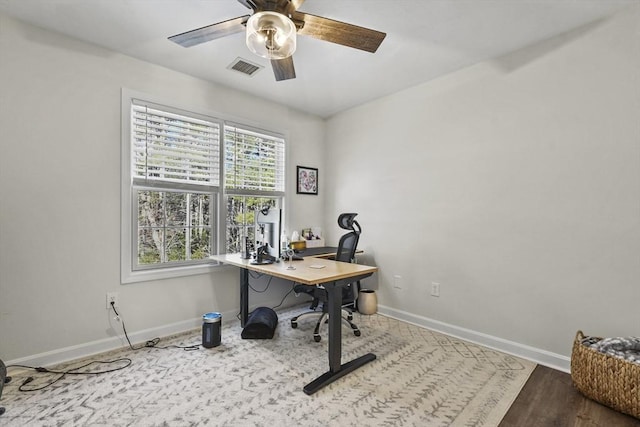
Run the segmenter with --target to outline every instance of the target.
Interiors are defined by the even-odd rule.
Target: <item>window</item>
[[[226,239],[226,253],[232,253],[243,252],[244,236],[247,236],[249,242],[255,242],[256,238],[255,221],[256,212],[267,207],[272,208],[281,208],[281,198],[275,198],[259,197],[251,196],[227,195],[227,202]],[[281,237],[277,236],[278,240]]]
[[[122,261],[122,283],[205,272],[210,265],[209,255],[216,253],[219,242],[219,230],[217,214],[219,210],[221,174],[221,145],[222,123],[219,119],[143,100],[123,91],[123,138]]]
[[[255,242],[255,212],[266,207],[273,208],[282,208],[283,197],[285,193],[285,139],[280,135],[272,134],[235,124],[226,124],[224,129],[225,149],[224,168],[227,218],[226,223],[226,253],[242,252],[243,247],[242,236],[247,236],[250,242]]]
[[[162,103],[142,100],[146,97],[123,90],[122,162],[123,168],[122,193],[122,282],[125,283],[208,272],[212,265],[209,256],[219,252],[240,252],[240,235],[255,239],[254,218],[256,210],[266,207],[282,208],[284,193],[285,160],[284,156],[285,142],[283,136],[235,123],[225,123],[222,119],[168,106]]]
[[[137,251],[136,268],[142,268],[147,266],[168,265],[193,261],[205,260],[213,252],[212,247],[212,214],[213,198],[211,194],[205,193],[174,191],[160,191],[153,189],[136,188],[136,195],[134,199],[137,203],[138,220],[137,235]]]

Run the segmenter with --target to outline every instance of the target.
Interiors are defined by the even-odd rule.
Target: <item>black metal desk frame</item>
[[[341,322],[342,288],[350,283],[369,277],[373,274],[370,272],[320,284],[328,291],[328,348],[329,370],[302,388],[307,395],[312,394],[331,383],[364,365],[376,359],[376,354],[368,353],[346,363],[341,364],[342,344],[342,326]],[[249,312],[249,269],[245,267],[240,267],[240,317],[241,325],[243,328],[248,320]]]

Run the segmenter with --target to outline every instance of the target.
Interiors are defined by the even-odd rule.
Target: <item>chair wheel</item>
[[[316,342],[320,342],[321,340],[321,336],[319,335],[314,335],[314,341]]]
[[[292,320],[291,321],[291,327],[294,329],[298,327],[298,325],[296,321]]]
[[[362,333],[358,330],[355,330],[353,331],[355,336],[359,337],[361,334]]]

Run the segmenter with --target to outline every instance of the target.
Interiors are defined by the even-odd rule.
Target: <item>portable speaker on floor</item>
[[[242,339],[272,339],[274,335],[278,322],[277,314],[271,308],[265,307],[258,307],[253,312],[249,318],[241,334]]]

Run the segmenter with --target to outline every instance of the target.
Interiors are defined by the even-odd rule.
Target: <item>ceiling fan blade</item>
[[[246,28],[245,25],[250,16],[251,15],[245,15],[240,17],[231,19],[197,29],[189,31],[169,37],[170,40],[184,47],[189,47],[240,32],[244,32]]]
[[[304,22],[304,26],[298,30],[298,34],[309,36],[318,39],[374,53],[378,48],[386,36],[386,33],[326,18],[300,12],[295,12],[295,18]]]
[[[293,79],[296,77],[295,70],[293,62],[293,58],[291,55],[290,57],[278,60],[271,60],[271,64],[273,69],[276,81],[280,81],[284,80]]]

